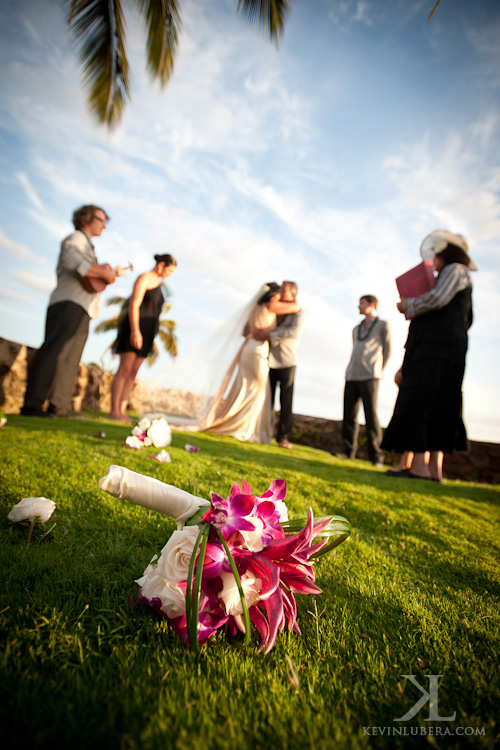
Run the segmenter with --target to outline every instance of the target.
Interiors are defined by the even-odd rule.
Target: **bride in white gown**
[[[172,426],[189,431],[206,431],[234,437],[242,441],[270,444],[272,437],[272,410],[269,381],[269,367],[268,363],[269,345],[268,340],[257,340],[253,337],[256,332],[270,333],[277,326],[276,315],[296,312],[301,308],[297,302],[281,302],[280,297],[280,286],[273,281],[262,288],[248,315],[243,331],[245,338],[225,375],[207,412],[201,421],[195,425],[184,425],[176,419],[171,420]]]

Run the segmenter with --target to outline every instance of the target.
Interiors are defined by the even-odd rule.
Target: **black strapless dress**
[[[164,303],[164,297],[160,284],[159,286],[146,292],[140,308],[140,328],[143,338],[143,347],[139,350],[133,347],[130,343],[130,324],[128,314],[128,305],[119,324],[117,338],[112,347],[113,352],[119,354],[125,352],[134,352],[142,357],[146,357],[151,353],[153,346],[153,341],[159,330],[159,319],[162,307]]]

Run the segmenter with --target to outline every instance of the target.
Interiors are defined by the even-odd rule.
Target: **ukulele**
[[[99,293],[103,291],[110,282],[108,282],[101,278],[95,277],[80,277],[79,279],[86,292],[93,293]],[[124,272],[133,270],[133,266],[131,262],[124,266],[117,266],[115,270],[117,276],[121,276]]]

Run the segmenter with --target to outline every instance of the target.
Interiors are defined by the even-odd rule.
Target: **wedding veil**
[[[250,314],[258,301],[270,288],[268,284],[264,284],[252,298],[226,321],[220,324],[205,342],[186,355],[180,355],[166,365],[154,378],[150,383],[153,387],[151,405],[156,414],[162,413],[169,419],[181,417],[187,424],[200,422],[207,412],[218,389],[231,363],[244,343],[243,329],[249,318]],[[169,392],[164,399],[161,390],[168,388]]]

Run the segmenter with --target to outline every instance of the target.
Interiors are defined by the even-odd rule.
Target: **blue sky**
[[[473,275],[475,311],[464,388],[464,415],[471,439],[500,441],[500,403],[498,399],[500,270],[500,4],[495,0],[443,0],[430,22],[427,18],[434,1],[296,0],[279,51],[236,14],[233,0],[188,0],[182,3],[183,31],[173,79],[163,92],[151,85],[145,72],[143,33],[133,6],[125,2],[129,56],[133,73],[132,101],[118,130],[110,136],[87,115],[76,53],[70,44],[60,3],[53,0],[20,0],[0,5],[0,336],[36,346],[42,341],[47,300],[55,279],[54,269],[61,239],[71,231],[72,209],[89,201],[103,206],[113,219],[96,244],[99,260],[115,263],[132,260],[137,273],[151,268],[154,252],[173,252],[180,264],[170,283],[180,348],[185,354],[197,348],[267,280],[295,279],[307,314],[296,384],[295,411],[340,420],[344,377],[360,294],[374,294],[380,299],[379,314],[393,325],[394,351],[379,393],[381,423],[388,423],[397,393],[392,377],[401,364],[407,324],[397,310],[394,278],[419,262],[419,243],[432,229],[445,228],[468,235],[480,272]],[[182,388],[164,355],[159,367],[141,370],[141,377]],[[83,360],[98,362],[112,337],[90,334]],[[130,294],[132,279],[127,276],[103,295]],[[101,319],[114,311],[102,305]]]

